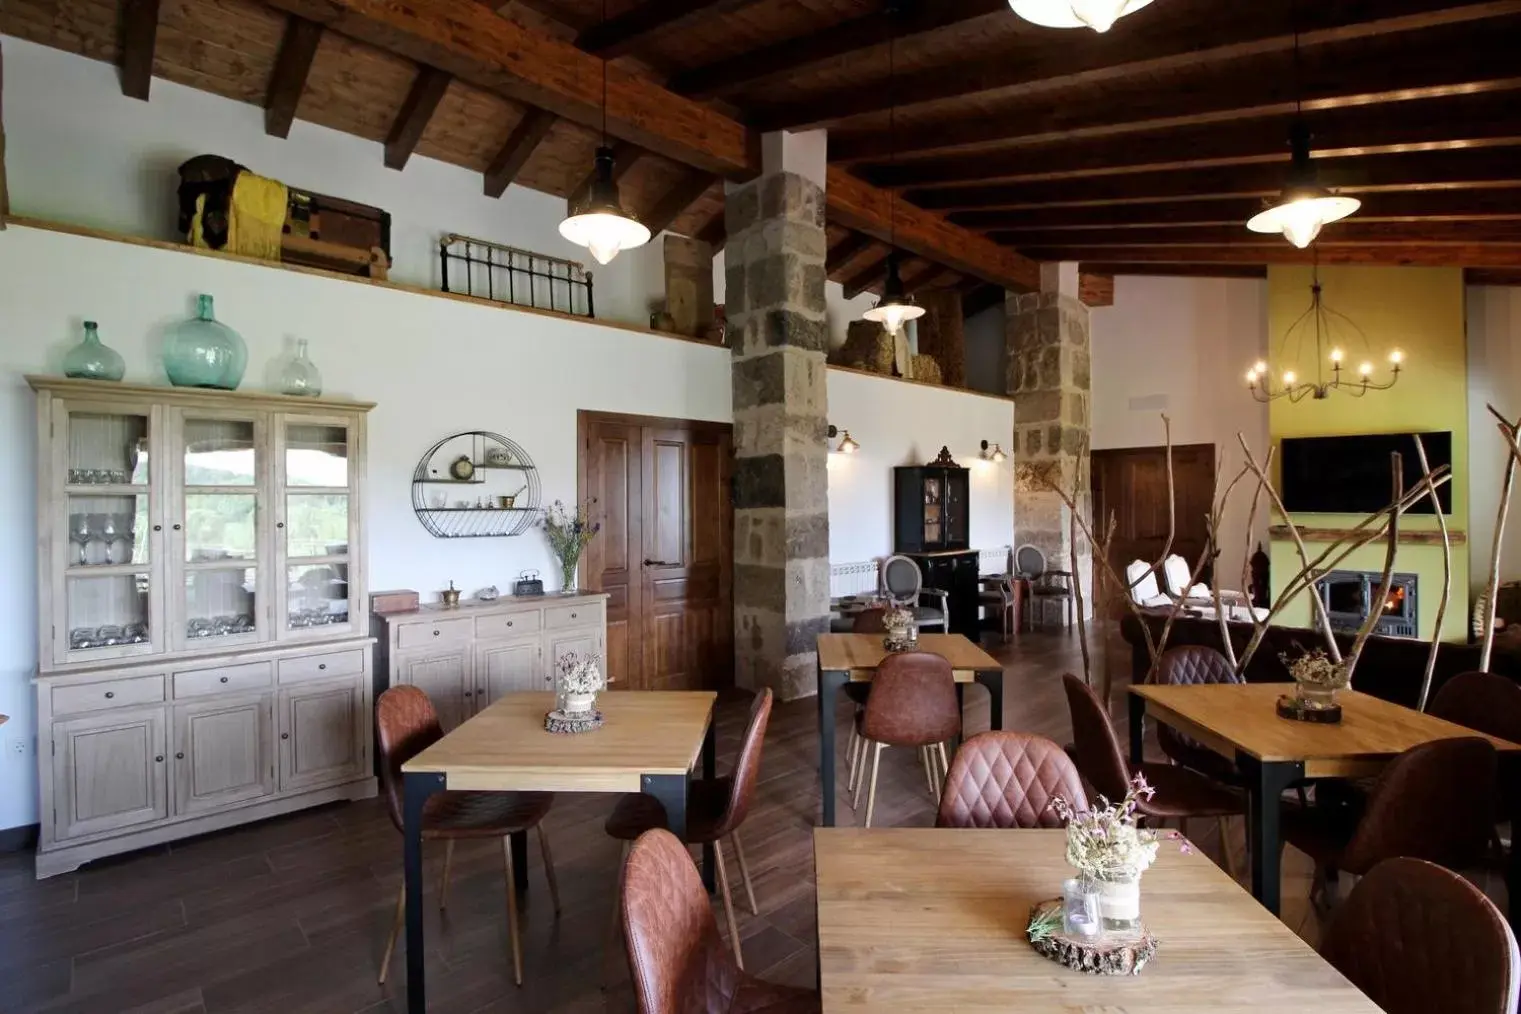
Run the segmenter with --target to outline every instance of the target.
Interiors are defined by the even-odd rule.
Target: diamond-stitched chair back
[[[1079,773],[1060,745],[1041,736],[1009,731],[990,731],[969,738],[958,750],[950,766],[935,826],[945,828],[1061,828],[1062,821],[1051,807],[1052,797],[1061,796],[1076,809],[1086,809],[1087,801]]]
[[[1242,683],[1223,654],[1211,647],[1200,645],[1189,645],[1171,648],[1163,654],[1158,669],[1156,683],[1168,685],[1197,685]],[[1157,738],[1164,753],[1176,762],[1218,777],[1222,766],[1229,769],[1230,764],[1197,741],[1165,724],[1157,723]]]

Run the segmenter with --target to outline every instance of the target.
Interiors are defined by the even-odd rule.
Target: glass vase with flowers
[[[591,519],[592,509],[596,502],[595,498],[569,508],[557,499],[545,512],[541,522],[551,549],[560,567],[562,594],[576,591],[579,560],[585,548],[600,531],[601,523]]]

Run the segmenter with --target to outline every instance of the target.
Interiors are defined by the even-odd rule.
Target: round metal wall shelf
[[[487,431],[465,431],[442,439],[426,452],[415,469],[412,484],[412,504],[418,520],[429,533],[438,538],[508,537],[520,535],[534,524],[541,512],[541,489],[537,469],[522,447],[505,436]],[[450,467],[462,457],[470,463],[468,478],[456,478]],[[504,496],[512,506],[501,506]]]

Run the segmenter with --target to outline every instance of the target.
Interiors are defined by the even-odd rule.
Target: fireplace
[[[1358,631],[1369,614],[1370,604],[1377,599],[1382,572],[1336,570],[1330,572],[1318,581],[1317,585],[1333,629],[1345,631]],[[1382,604],[1381,614],[1372,632],[1384,635],[1414,638],[1418,636],[1417,609],[1418,575],[1397,573],[1391,575],[1391,586]]]

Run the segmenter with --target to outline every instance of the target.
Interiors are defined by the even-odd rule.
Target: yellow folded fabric
[[[264,259],[277,260],[281,259],[281,236],[287,212],[288,188],[278,181],[244,171],[239,174],[233,187],[228,250],[237,254]]]

